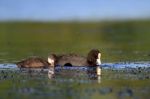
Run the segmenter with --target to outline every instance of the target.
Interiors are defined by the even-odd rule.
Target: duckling
[[[48,57],[48,61],[42,58],[38,57],[32,57],[28,58],[16,63],[16,65],[20,68],[43,68],[54,67],[55,66],[54,62],[56,58],[55,59],[55,55],[50,56]]]
[[[83,66],[96,67],[96,69],[97,75],[101,75],[101,67],[100,69],[101,61],[101,55],[100,51],[96,49],[92,49],[88,54],[87,57],[85,57],[78,55],[74,54],[60,55],[51,54],[49,57],[49,62],[51,62],[51,60],[55,60],[54,63],[54,64],[62,66],[69,66],[67,65],[72,66]],[[53,57],[56,59],[51,59],[51,57]]]

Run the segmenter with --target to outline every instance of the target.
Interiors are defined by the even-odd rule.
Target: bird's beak
[[[101,65],[101,53],[98,53],[98,56],[96,57],[98,57],[96,61],[96,65],[99,66]]]
[[[54,59],[48,58],[48,62],[49,62],[51,66],[54,66]]]
[[[101,65],[101,60],[98,58],[96,61],[96,65],[99,66]]]

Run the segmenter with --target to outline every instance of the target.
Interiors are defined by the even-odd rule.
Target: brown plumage
[[[100,51],[97,49],[93,49],[88,53],[87,58],[87,64],[90,66],[96,66],[97,65],[96,61],[98,61],[96,60],[101,58],[97,56],[99,55],[97,54],[100,54]]]
[[[49,64],[47,60],[37,57],[32,57],[28,58],[17,63],[15,64],[19,67],[24,68],[47,68],[51,65],[50,62]]]
[[[57,65],[64,66],[69,66],[67,65],[72,66],[97,66],[97,60],[101,61],[100,60],[100,57],[98,57],[99,52],[100,54],[99,50],[95,49],[92,50],[88,53],[87,57],[85,57],[78,55],[74,54],[58,55],[52,54],[49,56],[48,57],[48,61],[44,59],[37,57],[31,57],[21,61],[17,63],[16,63],[18,67],[27,68],[48,68],[49,66],[53,66],[53,67]]]
[[[71,54],[61,55],[57,55],[53,54],[49,56],[51,56],[55,55],[55,63],[56,65],[65,66],[69,65],[72,66],[97,66],[97,59],[99,59],[99,61],[101,60],[99,58],[101,57],[98,58],[98,53],[99,55],[100,51],[96,49],[94,49],[92,50],[88,53],[87,57],[79,56],[81,55]]]
[[[99,65],[101,65],[101,54],[99,50],[95,49],[91,50],[88,54],[87,57],[83,57],[79,55],[74,54],[60,55],[51,54],[49,57],[49,59],[52,60],[50,57],[55,57],[55,62],[54,60],[55,65],[66,66],[84,66],[97,67],[92,71],[88,70],[87,72],[90,76],[90,74],[94,74],[96,73],[99,77],[101,74],[101,69]]]
[[[69,65],[70,66],[86,66],[87,65],[86,62],[86,57],[84,57],[79,55],[73,54],[68,54],[66,55],[58,55],[57,58],[56,64],[58,65],[65,66]]]

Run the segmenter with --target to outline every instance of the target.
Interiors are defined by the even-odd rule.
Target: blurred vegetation
[[[0,62],[13,62],[18,60],[24,58],[31,56],[40,56],[46,58],[48,54],[52,52],[57,53],[77,53],[82,55],[86,55],[90,49],[97,48],[101,50],[102,54],[102,60],[106,62],[107,61],[143,61],[147,61],[150,56],[150,51],[149,53],[150,48],[149,43],[150,45],[150,20],[128,20],[126,21],[112,21],[90,22],[75,22],[77,21],[69,22],[18,22],[12,21],[4,22],[0,22]]]

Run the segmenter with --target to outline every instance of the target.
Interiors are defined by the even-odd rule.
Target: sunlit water
[[[111,63],[105,63],[101,64],[101,67],[104,69],[122,69],[133,68],[137,68],[141,67],[142,68],[146,68],[150,67],[150,62],[148,61],[145,61],[141,62],[125,62]],[[0,64],[0,69],[18,69],[17,65],[16,64],[6,63],[4,64]],[[87,68],[86,66],[81,67],[76,66],[72,67],[63,67],[66,69],[82,69],[80,70],[84,69],[88,69]],[[56,68],[60,69],[62,68],[58,68],[61,66],[57,66]]]

